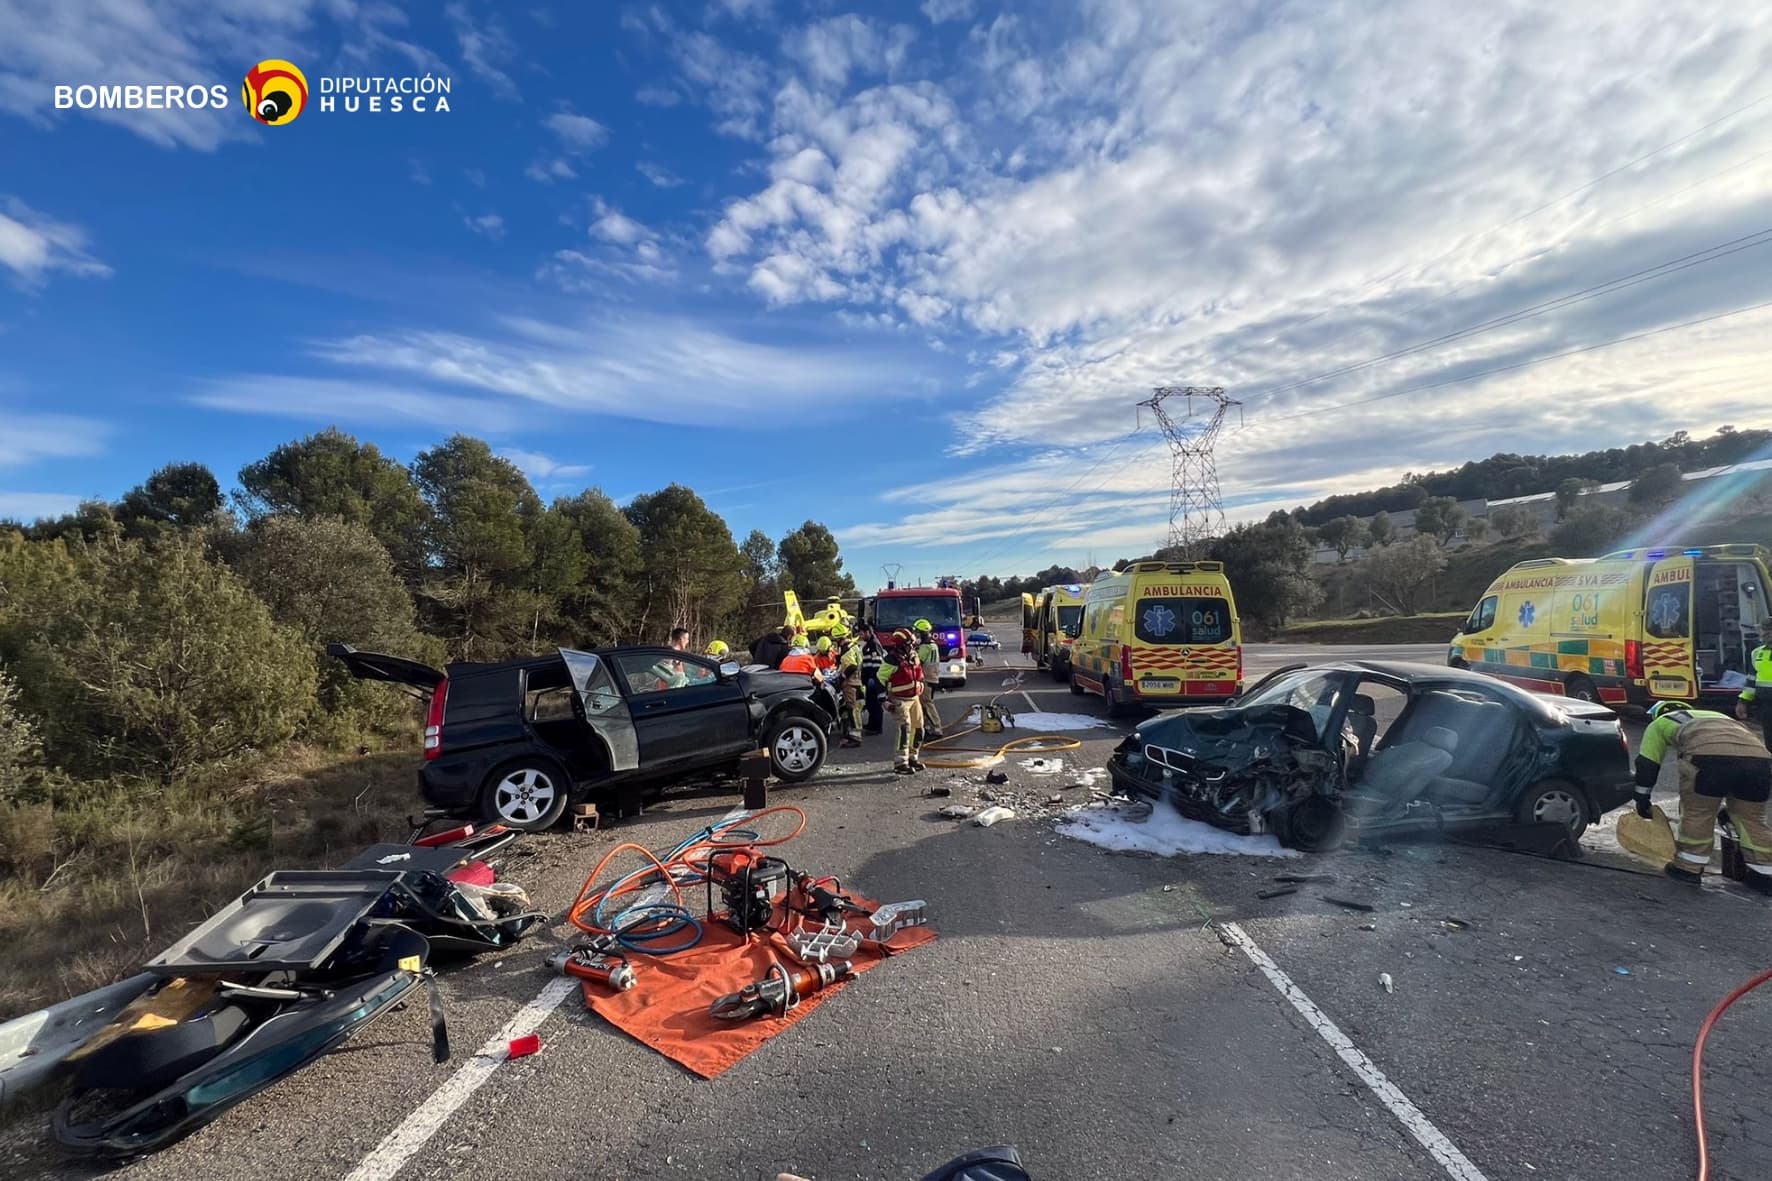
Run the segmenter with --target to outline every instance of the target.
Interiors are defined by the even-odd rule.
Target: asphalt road
[[[1595,832],[1590,858],[1573,865],[1460,846],[1412,845],[1286,862],[1242,856],[1116,856],[1055,834],[1051,820],[1027,814],[987,829],[940,819],[921,788],[951,782],[969,800],[977,774],[929,772],[911,781],[888,773],[886,738],[872,738],[811,785],[771,791],[771,802],[801,805],[810,823],[790,855],[878,898],[927,898],[940,938],[865,975],[719,1079],[702,1082],[601,1022],[573,995],[541,1017],[542,1053],[497,1067],[470,1054],[550,985],[539,963],[560,937],[543,933],[505,958],[468,964],[443,980],[457,1059],[433,1066],[422,1006],[391,1016],[336,1053],[162,1153],[120,1169],[118,1177],[174,1181],[495,1177],[503,1179],[804,1176],[901,1181],[977,1144],[1016,1142],[1041,1180],[1118,1177],[1179,1179],[1602,1178],[1661,1180],[1694,1172],[1693,1123],[1686,1080],[1694,1031],[1714,1001],[1765,965],[1766,901],[1732,887],[1693,892],[1629,862]],[[1764,1046],[1772,1043],[1772,1003],[1751,1000],[1733,1010],[1707,1052],[1709,1118],[1717,1178],[1772,1177]],[[531,837],[505,869],[549,909],[563,909],[603,850],[624,839],[666,847],[734,806],[732,796],[681,792],[641,818],[596,834]],[[1076,773],[1101,766],[1123,728],[1103,725],[1065,758],[1068,774],[1039,777],[1009,759],[1010,791],[1087,799]],[[84,1177],[35,1143],[41,1123],[24,1119],[7,1130],[0,1172],[9,1177]],[[1321,900],[1322,886],[1262,901],[1276,871],[1335,872],[1335,891],[1375,907],[1361,914]],[[1018,708],[1100,715],[1097,704],[1030,674]],[[1001,674],[987,669],[967,694],[943,696],[944,713],[996,691]],[[1250,671],[1287,662],[1291,653],[1256,650]],[[1311,659],[1351,654],[1310,645]]]

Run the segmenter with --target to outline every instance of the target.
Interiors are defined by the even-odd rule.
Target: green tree
[[[1628,498],[1632,505],[1651,509],[1660,508],[1673,500],[1679,495],[1683,481],[1682,475],[1677,465],[1670,463],[1662,463],[1646,469],[1630,484]]]
[[[1415,511],[1414,524],[1418,534],[1432,537],[1443,545],[1450,542],[1463,526],[1467,517],[1466,511],[1449,497],[1429,497]]]
[[[0,666],[0,806],[30,797],[39,782],[42,770],[42,745],[33,721],[21,710],[19,685],[4,666]]]
[[[239,470],[240,489],[235,504],[250,521],[271,515],[332,516],[367,527],[388,551],[401,574],[410,584],[416,584],[425,568],[425,531],[428,509],[408,469],[380,452],[373,444],[363,443],[333,427],[278,447],[265,457]]]
[[[76,553],[10,555],[4,571],[28,564],[21,598],[51,595],[49,600],[10,603],[0,643],[15,666],[28,709],[43,721],[44,745],[50,762],[85,774],[133,772],[169,781],[202,763],[273,746],[293,735],[315,706],[315,664],[298,633],[273,621],[268,609],[233,572],[210,557],[199,538],[172,538],[151,547],[132,541],[112,547],[83,547]]]
[[[223,504],[219,483],[207,467],[199,463],[174,463],[156,470],[142,483],[125,494],[116,511],[116,518],[132,536],[147,536],[167,528],[185,530],[207,523]]]
[[[1358,568],[1358,575],[1376,596],[1400,614],[1413,615],[1419,609],[1422,594],[1434,577],[1447,566],[1447,558],[1441,546],[1431,536],[1419,535],[1404,542],[1373,551],[1362,560]]]
[[[1396,534],[1395,526],[1389,513],[1384,511],[1378,511],[1367,524],[1367,531],[1370,542],[1373,546],[1387,546],[1395,540]]]
[[[741,571],[741,605],[729,626],[735,638],[728,642],[742,645],[771,627],[780,625],[784,612],[778,548],[775,541],[760,529],[753,529],[739,547]]]
[[[730,618],[743,591],[738,550],[726,523],[689,488],[674,483],[663,490],[635,497],[624,512],[640,533],[644,566],[642,598],[635,639],[662,640],[673,626],[688,628],[696,645],[705,642],[709,631]]]
[[[852,577],[844,572],[838,544],[828,528],[822,524],[809,520],[781,539],[778,547],[780,578],[784,589],[792,590],[807,604],[815,605],[832,596],[855,596],[857,592]]]
[[[1490,514],[1490,522],[1496,531],[1505,538],[1516,539],[1532,536],[1538,533],[1540,526],[1538,514],[1532,510],[1523,506],[1506,506]]]
[[[1349,552],[1364,545],[1368,538],[1366,523],[1349,514],[1329,520],[1318,529],[1319,540],[1336,551],[1338,564],[1345,562]]]
[[[1322,590],[1311,574],[1313,547],[1302,525],[1288,513],[1274,512],[1262,523],[1236,526],[1207,545],[1208,556],[1222,562],[1235,594],[1240,616],[1272,628],[1284,627],[1291,619],[1309,613],[1321,600]]]
[[[573,632],[574,643],[588,647],[611,645],[633,636],[639,596],[638,581],[642,573],[641,542],[637,528],[601,489],[588,489],[574,496],[555,500],[551,511],[571,523],[584,556],[584,577],[561,598],[561,609]]]
[[[1569,477],[1562,480],[1555,489],[1556,515],[1558,521],[1565,520],[1576,507],[1581,498],[1593,488],[1598,486],[1596,481],[1579,477]]]
[[[104,500],[83,500],[74,512],[57,518],[40,520],[25,528],[24,534],[33,540],[43,541],[70,538],[91,543],[106,540],[114,540],[122,535],[123,526],[117,519],[115,506]]]
[[[1621,544],[1636,524],[1637,518],[1629,512],[1608,505],[1594,505],[1577,509],[1551,531],[1550,540],[1557,555],[1574,558],[1598,556]]]
[[[353,678],[341,663],[323,655],[326,645],[335,641],[421,660],[441,661],[442,644],[416,630],[414,603],[385,549],[365,525],[331,517],[273,516],[248,526],[235,549],[234,568],[249,588],[266,604],[275,620],[299,633],[318,668],[318,703],[321,711],[373,724],[388,725],[402,717],[406,707],[399,696]]]
[[[465,660],[502,658],[524,646],[532,635],[538,602],[534,586],[532,536],[543,513],[541,502],[520,470],[510,461],[494,454],[486,442],[459,434],[416,457],[412,470],[420,493],[429,508],[426,537],[432,568],[422,591],[434,619],[454,655]]]

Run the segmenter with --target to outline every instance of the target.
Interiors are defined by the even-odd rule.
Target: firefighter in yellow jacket
[[[839,623],[831,628],[829,634],[840,650],[837,658],[842,698],[842,719],[844,734],[841,746],[858,748],[861,744],[862,712],[861,698],[862,682],[861,676],[862,648],[859,638],[851,635],[847,626]]]
[[[900,629],[887,638],[885,660],[877,677],[885,688],[889,707],[899,722],[894,770],[901,775],[923,770],[924,766],[919,757],[924,725],[923,708],[924,693],[923,668],[918,656],[915,637],[909,630]]]
[[[1750,712],[1757,712],[1763,743],[1772,750],[1772,616],[1762,620],[1759,628],[1760,644],[1752,651],[1753,682],[1741,692],[1737,707],[1737,717],[1744,721],[1749,720]]]
[[[933,634],[933,626],[928,619],[920,619],[915,622],[916,655],[922,667],[923,675],[922,711],[927,737],[940,738],[943,732],[943,724],[934,702],[934,694],[939,684],[941,655],[939,645]]]
[[[1652,817],[1650,798],[1664,761],[1675,760],[1679,770],[1680,815],[1676,836],[1677,857],[1665,867],[1668,876],[1697,885],[1712,853],[1715,825],[1720,809],[1726,804],[1749,871],[1746,884],[1759,892],[1772,894],[1772,831],[1766,823],[1767,801],[1772,795],[1772,754],[1750,730],[1724,714],[1695,708],[1680,702],[1659,702],[1652,708],[1635,765],[1635,805],[1639,816]]]

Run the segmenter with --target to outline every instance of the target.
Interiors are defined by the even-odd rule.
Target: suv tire
[[[537,756],[529,756],[501,765],[487,777],[481,792],[481,810],[485,820],[528,832],[544,831],[559,822],[570,800],[570,779],[562,768],[550,760]]]
[[[772,772],[777,779],[791,783],[803,782],[816,774],[826,757],[827,743],[824,731],[817,721],[799,714],[787,714],[772,722],[765,733],[763,748],[768,752]]]

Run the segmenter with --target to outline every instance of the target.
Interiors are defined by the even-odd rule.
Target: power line
[[[1771,307],[1772,299],[1659,328],[1619,337],[1606,341],[1488,369],[1465,375],[1332,405],[1312,407],[1308,410],[1259,419],[1262,424],[1288,421],[1368,404],[1410,394],[1425,392],[1478,379],[1500,373],[1523,369],[1549,361],[1592,352]]]
[[[1020,537],[1031,531],[1035,523],[1044,519],[1044,513],[1065,500],[1090,475],[1100,468],[1113,453],[1137,436],[1136,430],[1120,438],[1070,485],[1046,503],[1042,512],[1038,512],[1023,528],[1021,532],[1006,533],[1006,538]],[[981,563],[1000,554],[1011,543],[1006,540],[981,555],[973,555],[974,563]]]
[[[1215,446],[1229,409],[1242,403],[1228,397],[1222,387],[1164,387],[1154,388],[1152,397],[1137,405],[1150,409],[1169,446],[1172,464],[1170,505],[1167,544],[1185,557],[1197,557],[1209,539],[1223,526],[1224,517],[1215,457]],[[1180,424],[1171,419],[1166,403],[1178,395],[1186,404]]]
[[[1772,226],[1764,229],[1619,277],[1445,334],[1251,395],[1250,400],[1273,397],[1313,384],[1489,331],[1622,290],[1772,242]]]

